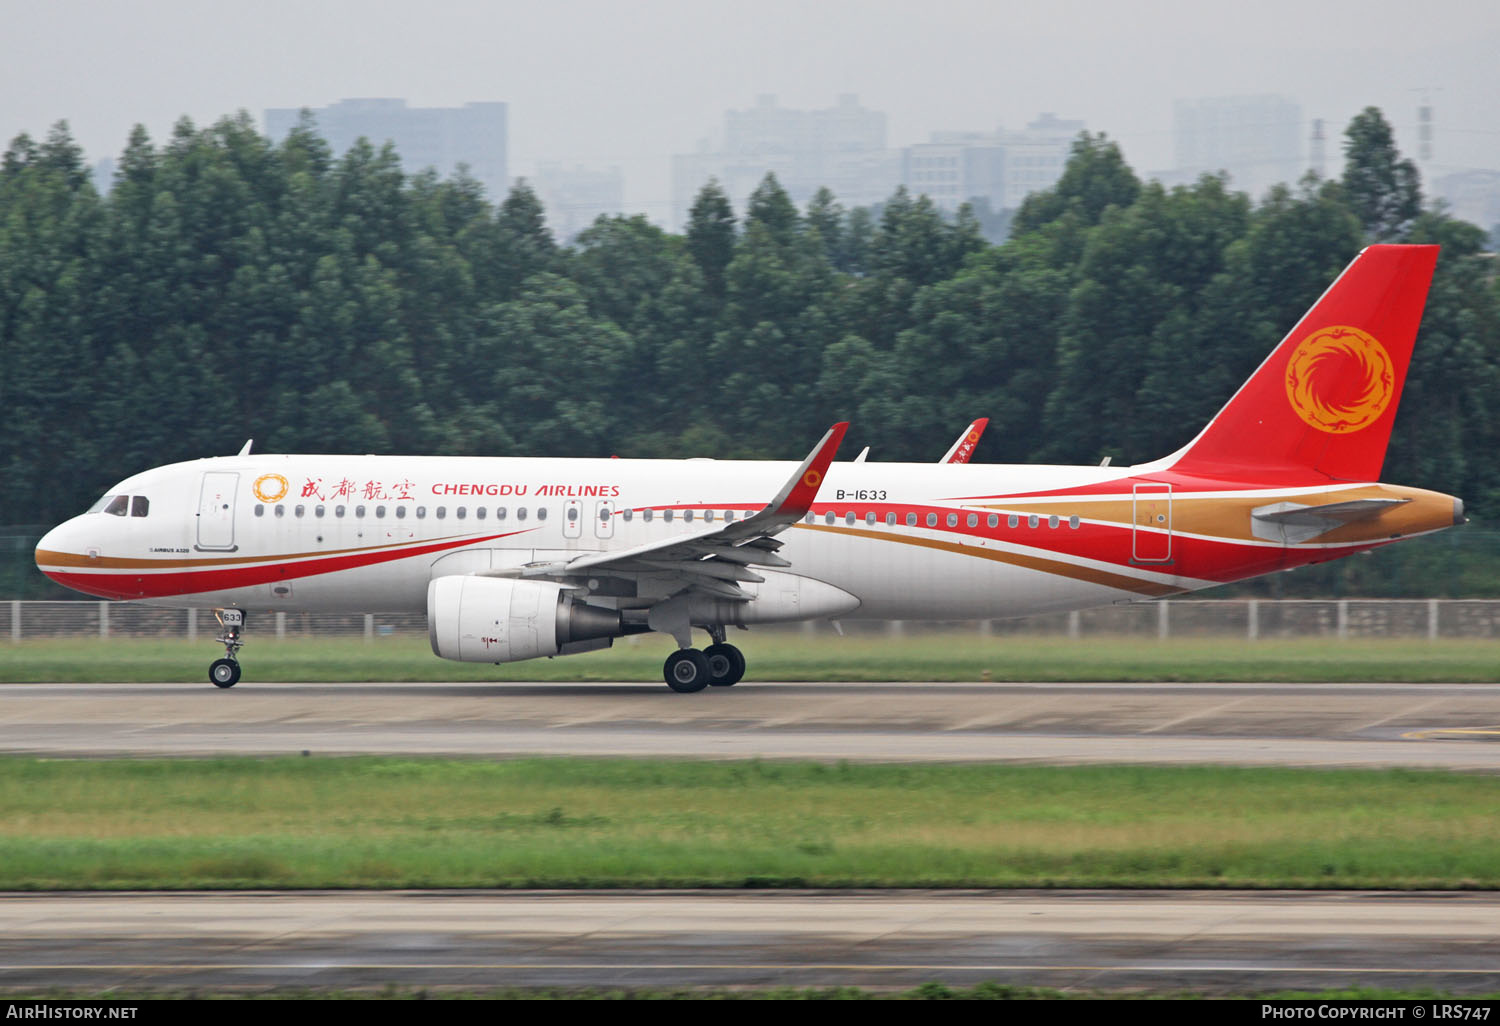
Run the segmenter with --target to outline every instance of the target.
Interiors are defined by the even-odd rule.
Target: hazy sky
[[[1045,109],[1110,133],[1140,172],[1172,166],[1172,101],[1193,96],[1281,93],[1301,103],[1305,117],[1326,119],[1332,159],[1349,118],[1366,104],[1384,108],[1403,146],[1415,155],[1415,108],[1427,88],[1437,123],[1435,170],[1500,166],[1500,2],[1489,0],[1256,0],[1173,2],[1090,0],[1012,3],[977,0],[545,0],[535,3],[470,0],[264,0],[234,6],[197,0],[0,0],[0,130],[6,141],[22,130],[41,136],[54,121],[66,118],[91,159],[117,154],[137,121],[160,140],[183,113],[202,123],[244,107],[260,122],[264,107],[322,106],[347,97],[405,97],[413,106],[452,106],[483,99],[510,103],[511,175],[528,175],[549,158],[625,168],[628,206],[662,218],[667,212],[670,155],[722,136],[723,110],[752,106],[757,94],[774,93],[786,107],[827,107],[846,91],[888,116],[891,146],[923,141],[932,130],[1019,127]]]

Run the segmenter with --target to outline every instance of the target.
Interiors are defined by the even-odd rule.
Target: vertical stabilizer
[[[1179,472],[1207,476],[1257,469],[1318,474],[1339,480],[1370,481],[1378,480],[1439,249],[1436,245],[1373,245],[1362,251],[1195,440],[1169,462]]]

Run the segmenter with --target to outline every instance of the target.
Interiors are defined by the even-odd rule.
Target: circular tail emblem
[[[804,486],[815,488],[821,483],[822,476],[818,471],[809,469],[802,479]]]
[[[1305,423],[1321,431],[1334,434],[1348,434],[1364,429],[1380,417],[1388,405],[1395,388],[1395,375],[1392,361],[1385,349],[1374,337],[1356,328],[1345,326],[1332,326],[1318,330],[1301,341],[1291,355],[1286,372],[1286,392],[1292,408]]]

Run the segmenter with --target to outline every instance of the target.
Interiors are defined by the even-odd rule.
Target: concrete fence
[[[1219,637],[1252,640],[1286,638],[1500,638],[1500,600],[1425,599],[1411,600],[1261,600],[1171,600],[1116,605],[1078,612],[974,623],[849,621],[836,626],[826,622],[792,625],[781,629],[819,634],[841,629],[845,634],[898,636],[947,631],[976,632],[982,636],[1043,635],[1072,637],[1121,636],[1168,638]],[[0,643],[53,638],[142,638],[212,640],[218,625],[211,610],[168,610],[123,603],[76,601],[0,601]],[[425,635],[427,622],[422,614],[337,615],[275,612],[248,616],[247,632],[255,640],[319,637],[374,638],[392,635]]]

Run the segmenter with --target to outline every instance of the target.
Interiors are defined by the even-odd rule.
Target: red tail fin
[[[1180,472],[1208,476],[1254,468],[1316,472],[1340,480],[1376,481],[1379,477],[1437,256],[1439,246],[1375,245],[1362,251],[1195,440],[1171,464]]]

